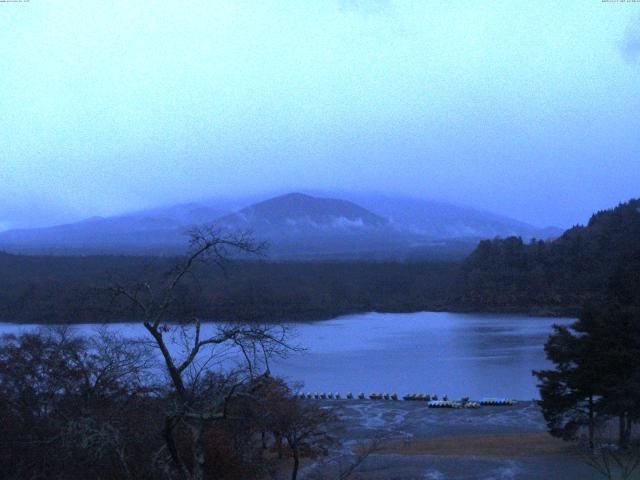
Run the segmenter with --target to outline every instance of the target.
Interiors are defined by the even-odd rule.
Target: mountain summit
[[[309,228],[352,228],[369,227],[374,228],[383,226],[387,224],[387,220],[356,204],[345,200],[330,198],[320,198],[300,193],[290,193],[254,204],[242,209],[238,212],[219,219],[220,223],[231,226],[245,226],[261,228],[269,227],[274,228],[300,229]]]

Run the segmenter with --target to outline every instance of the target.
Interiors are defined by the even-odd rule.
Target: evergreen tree
[[[592,380],[601,396],[600,406],[603,415],[618,417],[619,427],[619,442],[621,446],[629,445],[632,424],[638,421],[640,416],[640,319],[633,308],[616,306],[612,306],[601,312],[588,311],[575,326],[576,330],[581,336],[581,340],[598,361],[598,369]]]
[[[585,308],[578,321],[568,328],[556,326],[545,346],[547,356],[555,365],[555,369],[534,372],[540,381],[541,406],[551,434],[564,439],[572,439],[582,427],[588,427],[590,442],[592,446],[595,423],[607,421],[611,417],[617,417],[619,424],[619,445],[624,446],[630,444],[632,425],[640,419],[640,319],[636,308],[611,304],[601,309]]]
[[[556,368],[552,370],[534,371],[534,375],[540,380],[539,386],[541,398],[540,405],[550,433],[554,436],[567,440],[573,439],[578,431],[583,427],[587,426],[589,433],[589,444],[593,445],[596,403],[598,398],[595,383],[595,372],[588,368],[595,363],[584,343],[573,330],[575,325],[570,328],[556,325],[545,346],[546,357],[555,364]]]

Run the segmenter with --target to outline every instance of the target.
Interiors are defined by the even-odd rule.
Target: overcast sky
[[[439,1],[349,0],[109,2],[31,0],[27,3],[0,3],[0,228],[52,223],[201,198],[304,189],[396,192],[466,204],[541,225],[568,226],[586,221],[590,213],[640,194],[640,3],[582,1]]]

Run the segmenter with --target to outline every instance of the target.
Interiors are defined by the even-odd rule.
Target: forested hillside
[[[577,226],[568,230],[559,238],[551,242],[535,241],[525,243],[517,237],[481,241],[475,251],[462,263],[451,291],[449,302],[458,308],[479,310],[534,311],[554,313],[575,313],[583,304],[601,300],[607,289],[615,282],[616,291],[640,304],[640,200],[634,199],[613,209],[598,212],[593,215],[586,226]]]

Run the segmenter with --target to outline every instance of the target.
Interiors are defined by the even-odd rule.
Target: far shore
[[[347,311],[330,316],[323,315],[311,316],[307,318],[275,319],[271,322],[266,322],[261,319],[255,323],[292,324],[302,324],[327,321],[342,317],[347,317],[353,315],[363,315],[373,313],[403,314],[436,312],[441,313],[475,314],[484,315],[520,315],[529,317],[552,318],[575,318],[579,313],[579,309],[571,307],[572,308],[545,308],[519,309],[509,308],[494,310],[463,308],[439,308],[417,309],[379,310]],[[0,324],[17,325],[48,326],[89,325],[111,325],[141,323],[142,319],[125,319],[105,322],[96,320],[92,321],[83,320],[79,321],[57,322],[55,323],[0,319]],[[224,319],[203,319],[202,323],[234,323],[240,320]],[[178,325],[180,321],[169,322]]]

